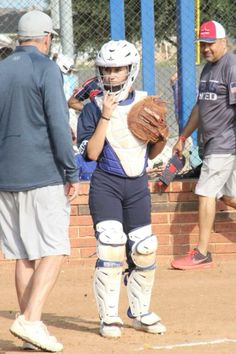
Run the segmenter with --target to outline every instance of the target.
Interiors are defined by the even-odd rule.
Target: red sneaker
[[[186,270],[204,268],[211,268],[213,265],[212,257],[210,251],[209,253],[208,251],[206,256],[200,253],[198,249],[196,248],[191,251],[185,256],[172,260],[171,265],[173,268],[177,269]]]

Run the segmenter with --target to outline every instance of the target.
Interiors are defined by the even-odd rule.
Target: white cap
[[[48,33],[51,33],[57,35],[57,34],[58,33],[53,30],[52,20],[48,15],[43,12],[37,10],[33,10],[33,11],[28,12],[21,17],[18,24],[18,36],[21,37],[37,37],[44,36]]]

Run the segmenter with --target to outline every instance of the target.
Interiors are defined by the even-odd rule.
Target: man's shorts
[[[236,197],[236,155],[226,154],[213,154],[205,157],[201,168],[201,172],[195,191],[196,194],[201,196],[221,198],[224,195],[232,197]]]
[[[24,259],[33,260],[48,256],[57,255],[70,255],[70,246],[68,232],[70,213],[70,206],[68,198],[64,193],[64,185],[54,185],[23,192],[4,192],[0,191],[0,238],[2,247],[2,251],[6,259]]]

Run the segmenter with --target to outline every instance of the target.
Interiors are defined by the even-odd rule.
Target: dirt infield
[[[152,307],[162,318],[164,323],[167,327],[167,333],[162,336],[148,334],[136,331],[130,327],[131,322],[126,316],[127,300],[126,289],[122,287],[120,310],[120,314],[125,324],[122,337],[118,340],[107,340],[98,335],[98,321],[96,308],[92,290],[92,284],[93,266],[80,265],[76,263],[65,263],[62,272],[56,286],[50,296],[45,308],[44,320],[47,324],[51,333],[64,343],[64,354],[122,354],[140,353],[155,354],[232,354],[236,353],[236,259],[235,261],[217,262],[213,269],[206,270],[184,271],[171,270],[167,263],[159,265],[157,272]],[[14,265],[10,263],[0,263],[0,353],[19,353],[21,342],[10,334],[9,328],[18,309],[14,288]]]

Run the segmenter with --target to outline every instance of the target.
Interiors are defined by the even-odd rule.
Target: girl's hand
[[[116,107],[118,103],[117,103],[116,99],[116,95],[114,93],[110,93],[110,91],[107,91],[104,96],[102,112],[102,115],[108,118],[110,118],[112,114],[112,113]]]

